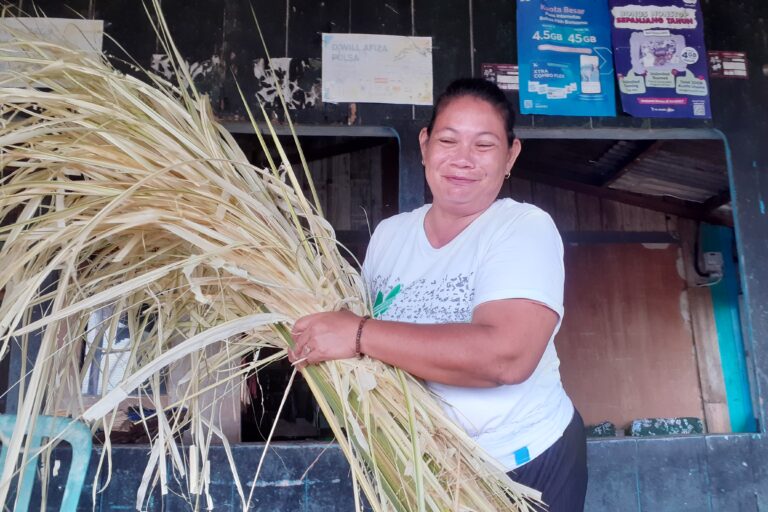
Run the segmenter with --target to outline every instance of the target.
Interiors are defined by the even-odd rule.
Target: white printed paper
[[[331,103],[348,102],[426,105],[432,105],[433,74],[432,69],[432,37],[418,37],[360,34],[324,33],[322,37],[322,101]]]
[[[63,18],[5,17],[0,19],[0,44],[15,41],[19,35],[32,35],[38,39],[88,53],[97,56],[101,53],[103,40],[103,20],[68,19]],[[0,62],[0,73],[11,70],[23,72],[24,63]],[[2,49],[3,53],[17,51],[12,47],[4,46]],[[22,57],[21,52],[18,57]]]

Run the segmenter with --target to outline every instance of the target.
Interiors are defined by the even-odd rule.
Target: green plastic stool
[[[44,438],[59,438],[69,443],[72,448],[72,458],[65,489],[60,508],[60,512],[72,512],[76,511],[85,477],[90,461],[92,445],[92,433],[84,423],[69,418],[61,417],[40,416],[36,419],[34,433],[30,445],[33,449],[41,446]],[[22,479],[17,498],[15,510],[23,511],[28,509],[35,478],[38,454],[33,454],[29,459],[22,473]],[[16,415],[0,415],[0,439],[3,445],[0,455],[0,469],[4,465],[7,453],[7,445],[10,441],[16,422]]]

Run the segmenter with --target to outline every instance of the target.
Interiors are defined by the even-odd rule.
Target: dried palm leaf
[[[205,482],[209,447],[215,436],[224,442],[243,508],[247,507],[252,491],[244,490],[221,429],[218,402],[201,398],[224,385],[234,389],[262,366],[284,356],[292,342],[288,329],[294,320],[309,313],[347,308],[361,315],[371,310],[360,275],[341,256],[332,228],[308,199],[266,116],[273,146],[259,137],[267,154],[277,153],[279,163],[262,170],[250,164],[230,134],[215,120],[207,98],[197,93],[156,4],[158,31],[180,79],[178,87],[148,73],[149,83],[115,71],[105,58],[93,58],[62,46],[19,34],[15,41],[0,43],[0,119],[0,218],[7,222],[0,230],[0,288],[6,291],[0,307],[0,348],[6,357],[13,342],[25,353],[32,351],[32,334],[42,328],[38,353],[27,382],[19,382],[18,426],[11,440],[0,486],[0,501],[5,501],[13,476],[32,454],[23,433],[37,415],[69,415],[105,432],[105,447],[99,470],[110,473],[110,437],[118,406],[131,394],[156,411],[157,430],[136,504],[140,509],[150,488],[158,484],[165,494],[171,477],[166,468],[187,479],[189,504],[195,508],[209,504]],[[362,489],[374,510],[529,510],[524,497],[536,494],[512,482],[443,411],[435,397],[414,377],[372,359],[332,361],[303,369],[303,374],[351,467],[356,491]],[[121,322],[130,334],[127,347],[108,346],[105,354],[122,354],[123,378],[109,389],[120,368],[105,365],[101,376],[103,396],[90,406],[82,391],[87,369],[98,353],[88,337],[114,336]],[[246,358],[265,346],[278,351],[269,358]],[[182,373],[167,394],[163,393],[166,375]],[[48,314],[33,320],[31,310],[44,304]],[[188,428],[189,447],[181,446],[177,433]],[[104,310],[109,312],[97,326],[88,320]],[[55,287],[43,287],[54,276]]]

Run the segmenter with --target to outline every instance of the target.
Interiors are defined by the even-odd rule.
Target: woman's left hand
[[[288,351],[288,357],[291,362],[302,368],[307,364],[314,364],[324,361],[351,358],[356,356],[355,341],[358,327],[361,317],[347,310],[342,311],[318,313],[305,316],[296,321],[291,333],[295,343],[294,349]]]

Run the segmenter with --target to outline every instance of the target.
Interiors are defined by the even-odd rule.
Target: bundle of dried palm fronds
[[[370,308],[360,276],[341,256],[332,229],[305,195],[273,131],[271,148],[259,135],[266,155],[279,155],[267,170],[251,166],[230,134],[214,120],[208,100],[196,91],[158,10],[158,31],[176,65],[181,84],[174,86],[150,75],[149,83],[115,71],[108,62],[55,44],[23,37],[0,45],[0,63],[11,65],[0,74],[0,216],[6,223],[0,230],[0,288],[6,291],[0,307],[0,340],[5,358],[13,342],[24,352],[30,349],[30,333],[45,329],[27,385],[19,389],[18,428],[9,446],[0,489],[0,501],[5,500],[13,473],[29,456],[23,428],[38,415],[66,415],[85,420],[106,433],[105,460],[117,405],[132,393],[155,411],[156,430],[137,506],[141,506],[149,486],[168,487],[167,465],[190,482],[203,482],[211,437],[221,435],[217,409],[201,400],[202,394],[225,383],[236,386],[262,366],[284,356],[292,342],[288,330],[295,319],[314,312],[347,308],[361,314]],[[443,412],[439,403],[415,378],[368,358],[324,363],[302,371],[351,466],[356,489],[363,489],[374,510],[525,510],[524,488],[511,482]],[[108,385],[117,367],[102,366],[103,397],[89,408],[83,400],[83,380],[97,353],[122,352],[122,380],[111,390]],[[130,335],[127,347],[97,347],[88,337],[113,336],[121,323]],[[204,485],[189,483],[188,496],[193,507],[205,492]],[[250,499],[232,462],[233,474],[244,508]],[[245,357],[264,347],[280,349],[270,357]],[[32,308],[46,303],[47,315],[32,321]],[[188,428],[190,447],[181,448],[178,431]],[[163,377],[183,369],[181,378],[166,384]],[[106,311],[103,321],[93,325],[94,314]],[[55,287],[40,286],[55,275]]]

